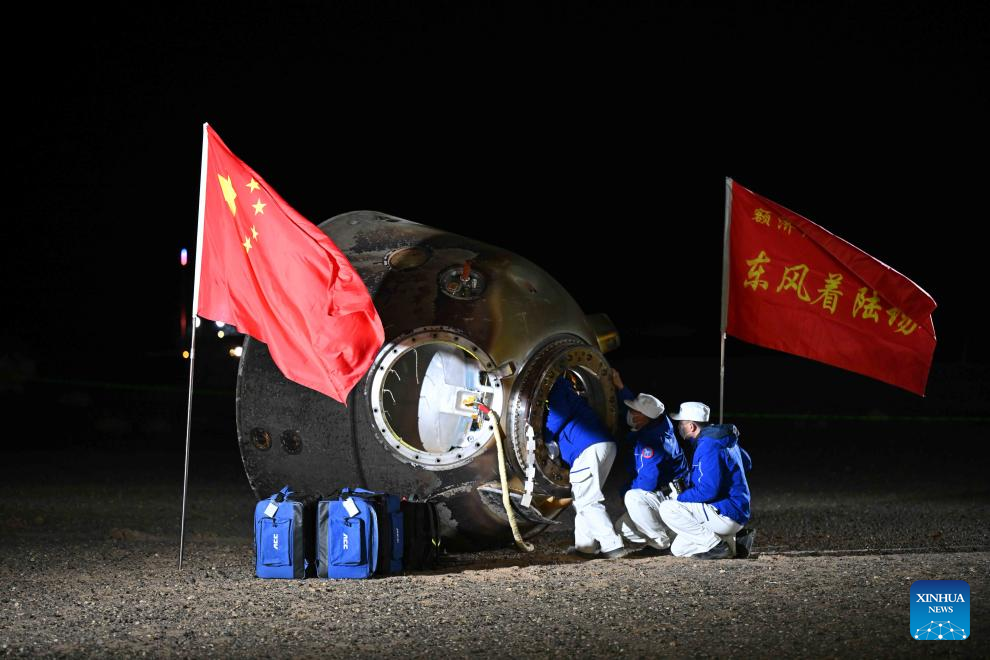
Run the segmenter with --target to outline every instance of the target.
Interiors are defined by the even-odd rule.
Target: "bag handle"
[[[270,518],[274,519],[280,504],[290,497],[293,493],[290,487],[287,485],[280,490],[272,495],[268,499],[269,503],[264,512],[264,515]]]
[[[375,499],[387,495],[387,492],[377,491],[372,491],[361,488],[350,489],[346,487],[339,490],[338,498],[342,500],[348,497],[357,497],[363,499]]]

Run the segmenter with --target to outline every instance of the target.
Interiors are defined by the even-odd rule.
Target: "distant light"
[[[189,351],[185,350],[182,353],[183,360],[184,359],[189,359],[190,354]]]
[[[232,357],[241,357],[243,350],[241,346],[237,346],[229,350],[229,355]]]
[[[222,321],[216,321],[215,324],[217,328],[223,328],[225,325],[226,324]]]
[[[223,332],[222,330],[217,332],[217,336],[222,339],[225,335],[224,330]]]
[[[188,263],[188,252],[186,248],[182,248],[180,252],[180,264],[185,267]]]

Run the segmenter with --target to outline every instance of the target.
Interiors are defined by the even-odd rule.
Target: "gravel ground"
[[[532,555],[505,549],[450,555],[440,570],[364,581],[260,580],[254,577],[250,518],[254,502],[235,453],[194,454],[184,569],[176,570],[178,508],[181,492],[181,457],[148,454],[127,465],[112,455],[63,453],[17,455],[21,470],[6,485],[0,510],[7,525],[0,564],[0,655],[75,657],[437,657],[574,657],[901,657],[940,655],[989,658],[987,594],[990,553],[985,552],[990,499],[975,467],[935,490],[915,479],[877,480],[867,489],[855,473],[844,482],[827,473],[818,480],[787,479],[772,468],[754,475],[756,551],[754,559],[699,562],[666,556],[584,561],[563,555],[568,530],[540,535]],[[909,637],[909,589],[917,579],[963,579],[972,587],[971,639],[948,645],[916,642]]]

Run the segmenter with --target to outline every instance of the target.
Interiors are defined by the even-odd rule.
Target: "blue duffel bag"
[[[317,576],[327,578],[364,578],[401,572],[404,541],[400,497],[381,492],[344,488],[336,498],[323,500],[318,503],[317,516]]]
[[[307,565],[306,556],[305,529],[302,502],[290,499],[293,493],[287,485],[280,491],[257,503],[254,517],[256,557],[256,575],[260,578],[305,578]]]

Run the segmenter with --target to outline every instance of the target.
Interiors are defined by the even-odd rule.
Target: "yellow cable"
[[[506,511],[515,542],[518,547],[525,552],[531,552],[535,550],[534,546],[523,539],[519,531],[511,503],[506,472],[504,451],[503,444],[503,437],[500,426],[500,420],[495,411],[489,409],[491,414],[495,421],[496,443],[498,454],[498,463],[502,494],[503,505]]]

